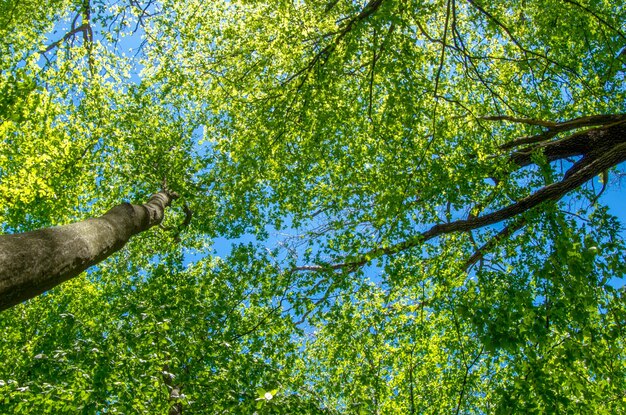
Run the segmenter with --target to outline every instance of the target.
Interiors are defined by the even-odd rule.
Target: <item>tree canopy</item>
[[[0,313],[0,409],[7,413],[171,413],[345,414],[622,413],[626,405],[626,300],[622,287],[626,264],[623,225],[602,200],[604,189],[619,186],[620,164],[626,160],[626,5],[620,0],[515,0],[504,2],[440,0],[298,0],[205,2],[198,0],[0,0],[0,231],[8,235],[95,217],[123,201],[145,200],[165,181],[181,197],[168,211],[162,228],[138,234],[123,250],[74,279],[30,301]]]

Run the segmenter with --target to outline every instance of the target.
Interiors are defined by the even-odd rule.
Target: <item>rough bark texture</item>
[[[0,311],[4,310],[42,293],[69,279],[75,277],[88,268],[98,263],[123,247],[132,236],[160,223],[166,208],[177,195],[163,190],[153,195],[146,204],[140,205],[125,203],[114,207],[100,217],[62,226],[42,229],[35,231],[10,235],[0,235]]]

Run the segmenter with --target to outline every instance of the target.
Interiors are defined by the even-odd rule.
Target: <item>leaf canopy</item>
[[[142,200],[165,180],[195,214],[180,236],[161,229],[137,236],[125,249],[77,279],[0,315],[0,408],[7,413],[249,413],[265,414],[464,413],[620,413],[626,405],[625,302],[622,288],[626,261],[622,222],[611,214],[601,193],[616,186],[626,154],[626,8],[620,0],[515,0],[499,4],[470,0],[271,1],[8,1],[0,1],[0,223],[5,234],[94,217],[122,200]],[[165,228],[177,227],[187,215],[181,204],[168,213]]]

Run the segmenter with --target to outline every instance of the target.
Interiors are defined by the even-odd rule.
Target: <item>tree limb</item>
[[[291,271],[302,271],[311,272],[345,270],[350,271],[365,265],[375,259],[385,256],[393,255],[418,246],[434,238],[451,233],[464,232],[495,224],[526,212],[547,201],[554,201],[558,200],[571,191],[579,187],[599,174],[626,160],[626,123],[619,122],[603,129],[596,129],[584,132],[588,135],[598,135],[592,138],[598,143],[604,144],[590,151],[578,162],[571,166],[560,181],[543,187],[532,194],[512,204],[490,213],[480,216],[434,225],[429,229],[399,243],[386,247],[378,247],[358,255],[356,259],[333,264],[311,265],[294,267]]]
[[[480,117],[480,119],[491,121],[506,121],[531,125],[546,127],[548,131],[529,137],[523,137],[501,145],[499,149],[507,150],[527,144],[533,144],[546,141],[550,139],[560,132],[570,131],[578,128],[604,125],[605,127],[609,124],[626,121],[626,114],[606,114],[580,117],[558,123],[536,119],[520,118],[502,115],[498,116],[490,116]]]

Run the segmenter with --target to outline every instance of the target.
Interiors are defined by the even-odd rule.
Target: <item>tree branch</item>
[[[607,126],[610,124],[626,121],[626,114],[606,114],[580,117],[558,123],[536,119],[522,118],[518,118],[504,115],[479,117],[481,119],[491,121],[506,121],[531,125],[546,127],[548,131],[529,137],[523,137],[501,145],[499,149],[507,150],[527,144],[533,144],[549,140],[557,134],[561,132],[569,131],[579,128],[597,126],[602,125]]]
[[[612,116],[610,120],[615,120],[610,124],[578,132],[571,135],[555,141],[539,142],[517,151],[511,155],[511,160],[519,166],[523,167],[532,163],[532,154],[536,152],[542,152],[549,162],[575,156],[587,155],[589,152],[603,150],[625,139],[618,134],[610,135],[605,134],[611,127],[618,126],[626,123],[626,116],[622,115],[620,116]],[[544,134],[552,133],[552,136],[559,132],[573,129],[582,126],[593,125],[597,125],[597,121],[592,121],[589,116],[584,119],[580,119],[570,122],[559,124],[553,129]],[[607,120],[606,116],[601,116],[603,120]]]
[[[548,56],[529,49],[525,48],[520,42],[513,34],[510,29],[501,22],[493,15],[486,10],[480,5],[473,0],[468,0],[468,3],[474,7],[481,13],[503,30],[509,38],[525,55],[529,54],[542,59],[551,64],[565,69],[578,77],[578,74],[571,68],[561,64],[549,58]]]
[[[500,232],[476,250],[466,262],[463,268],[467,271],[469,268],[477,262],[482,260],[487,252],[494,248],[503,240],[509,237],[524,226],[527,224],[526,219],[522,217],[507,225]]]
[[[311,60],[308,65],[289,77],[283,82],[283,86],[289,83],[298,77],[311,71],[311,70],[316,64],[322,60],[327,60],[331,54],[339,44],[344,37],[353,29],[354,24],[366,19],[378,9],[384,0],[370,0],[370,2],[362,9],[360,13],[348,21],[336,34],[337,35],[335,39],[316,54]],[[301,87],[304,81],[300,83],[297,89]]]
[[[40,54],[44,54],[59,46],[62,43],[66,41],[73,36],[80,32],[85,33],[85,32],[89,26],[87,23],[84,23],[79,26],[71,30],[67,33],[60,39],[56,41],[51,44],[44,50],[39,52]]]
[[[547,201],[555,201],[612,167],[626,160],[626,123],[620,122],[605,128],[583,132],[588,135],[598,135],[591,138],[602,145],[586,153],[582,160],[576,163],[566,172],[561,181],[545,186],[526,197],[512,204],[493,212],[480,216],[434,225],[429,229],[410,238],[391,246],[375,248],[359,255],[355,259],[339,263],[318,265],[310,265],[295,267],[291,271],[302,271],[311,272],[345,270],[350,271],[365,265],[375,259],[385,256],[393,255],[418,246],[434,238],[447,234],[459,232],[465,232],[495,224],[526,212]]]
[[[609,23],[604,19],[596,13],[589,8],[575,1],[571,0],[562,0],[565,2],[576,6],[582,9],[593,16],[595,18],[601,23],[619,35],[622,39],[626,40],[626,34],[620,30]]]

